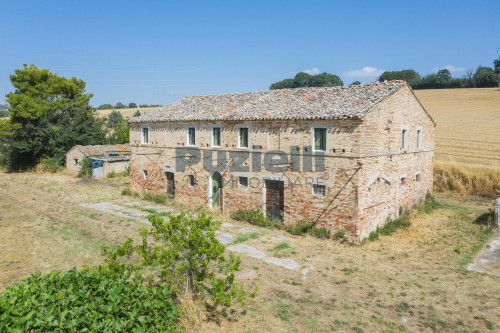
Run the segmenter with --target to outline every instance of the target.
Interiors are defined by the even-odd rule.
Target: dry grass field
[[[249,290],[257,284],[260,288],[257,297],[227,313],[218,315],[205,309],[200,302],[197,312],[187,301],[181,305],[186,311],[182,319],[187,332],[435,332],[475,332],[496,331],[500,329],[500,277],[467,271],[463,268],[472,260],[474,254],[491,235],[491,231],[472,222],[492,205],[492,200],[470,198],[465,204],[452,197],[441,196],[437,198],[443,205],[432,213],[415,216],[409,228],[361,245],[351,245],[337,241],[295,236],[278,231],[258,228],[257,237],[247,239],[240,243],[255,247],[269,256],[295,260],[302,268],[289,270],[242,254],[242,268],[237,277]],[[120,191],[128,186],[128,178],[83,181],[64,174],[6,173],[0,172],[0,291],[39,270],[46,272],[55,269],[68,269],[74,266],[94,265],[102,261],[100,246],[106,244],[113,246],[137,235],[137,228],[143,225],[131,216],[120,216],[93,209],[80,204],[107,202],[117,205],[124,205],[124,200],[134,200],[140,206],[152,205],[138,198],[123,197]],[[218,218],[228,222],[221,232],[241,236],[240,228],[254,226],[232,220],[225,214],[217,214]],[[277,245],[286,241],[288,247],[278,251]],[[272,239],[278,235],[289,237],[284,241]]]
[[[135,112],[140,111],[142,115],[143,114],[147,113],[153,110],[157,109],[157,107],[152,107],[154,108],[142,108],[118,109],[114,109],[98,110],[97,113],[100,117],[104,117],[109,115],[111,112],[116,111],[120,112],[124,118],[131,118]]]
[[[415,94],[437,123],[435,142],[435,161],[440,164],[481,168],[488,167],[500,169],[500,88],[477,88],[475,89],[452,89],[416,90]]]

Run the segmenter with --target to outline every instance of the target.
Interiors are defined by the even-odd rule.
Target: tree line
[[[499,86],[500,66],[500,58],[493,61],[493,67],[479,66],[475,71],[471,71],[459,78],[453,78],[449,69],[444,68],[435,73],[422,76],[413,69],[408,69],[397,71],[386,71],[381,74],[378,79],[379,82],[394,80],[404,80],[414,89],[429,89],[452,88],[471,88],[494,87]],[[271,84],[270,89],[276,89],[310,87],[324,87],[343,86],[344,84],[338,75],[328,73],[324,72],[316,75],[311,75],[304,72],[299,72],[292,78],[288,78]],[[360,85],[361,81],[354,81],[349,85]]]
[[[127,105],[120,102],[119,102],[114,105],[110,104],[103,104],[98,107],[98,110],[118,109],[122,109],[141,108],[160,107],[163,105],[152,104],[148,105],[149,104],[141,104],[140,103],[139,108],[136,103],[132,102]]]

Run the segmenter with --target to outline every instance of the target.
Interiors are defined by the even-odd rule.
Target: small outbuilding
[[[90,157],[93,161],[92,165],[93,171],[93,177],[98,178],[105,177],[112,172],[119,173],[124,171],[129,167],[130,153],[130,147],[127,145],[116,144],[118,145],[97,145],[85,146],[77,145],[70,150],[66,155],[66,169],[73,173],[78,173],[81,168],[81,163],[86,157]]]

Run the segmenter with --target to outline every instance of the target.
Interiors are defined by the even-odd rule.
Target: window
[[[142,127],[141,132],[142,130],[141,143],[144,144],[148,144],[149,142],[149,128],[147,127]]]
[[[401,149],[403,150],[407,150],[408,148],[408,130],[406,129],[402,129],[401,144]]]
[[[212,146],[215,147],[220,147],[221,145],[221,128],[216,127],[218,128],[213,128],[212,142]]]
[[[196,144],[196,131],[195,127],[189,127],[188,130],[188,140],[187,145],[191,146],[195,146]]]
[[[238,134],[239,134],[238,148],[248,148],[249,146],[249,137],[248,128],[242,127],[243,128],[239,128]]]
[[[195,176],[193,175],[189,175],[189,179],[190,185],[194,187],[196,184]]]
[[[238,177],[239,186],[240,185],[244,187],[247,187],[248,185],[248,177]]]
[[[400,183],[403,188],[406,184],[406,177],[402,176],[400,179]]]
[[[143,176],[144,180],[147,180],[148,173],[147,170],[143,170]]]
[[[326,196],[326,189],[325,185],[313,184],[313,194],[322,196]]]
[[[415,180],[417,183],[421,182],[422,178],[421,174],[419,173],[415,175]]]
[[[79,164],[78,163],[78,159],[74,159],[75,165]]]
[[[316,151],[326,151],[326,128],[314,128],[314,139],[313,137],[314,149]]]
[[[416,131],[417,137],[417,149],[421,149],[422,147],[422,130],[421,128],[417,128],[417,133]]]

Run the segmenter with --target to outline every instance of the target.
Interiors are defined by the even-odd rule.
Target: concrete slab
[[[291,270],[297,269],[301,267],[295,260],[291,259],[286,259],[271,257],[265,259],[266,262],[269,263]]]
[[[265,253],[252,246],[251,246],[244,244],[236,244],[238,245],[234,245],[227,247],[228,250],[234,252],[245,254],[249,256],[254,258],[263,259],[266,257]]]
[[[258,232],[261,230],[254,228],[248,227],[244,227],[238,230],[240,231],[238,232],[243,233],[249,233]]]
[[[110,214],[111,214],[125,218],[131,218],[146,224],[151,224],[146,218],[148,214],[144,212],[134,209],[121,206],[116,204],[105,202],[98,202],[96,203],[86,203],[80,204],[80,206],[93,209]]]
[[[497,269],[500,265],[500,232],[497,231],[495,235],[491,241],[487,244],[485,246],[481,252],[479,252],[473,262],[467,268],[468,270],[476,272],[493,274],[500,275],[500,271]]]
[[[234,236],[231,234],[224,234],[220,236],[216,236],[216,239],[220,241],[219,242],[225,245],[232,243]]]
[[[234,225],[230,223],[226,222],[224,222],[223,224],[222,222],[222,227],[233,227]]]
[[[271,238],[271,239],[275,241],[289,241],[294,239],[281,235],[278,235]]]

